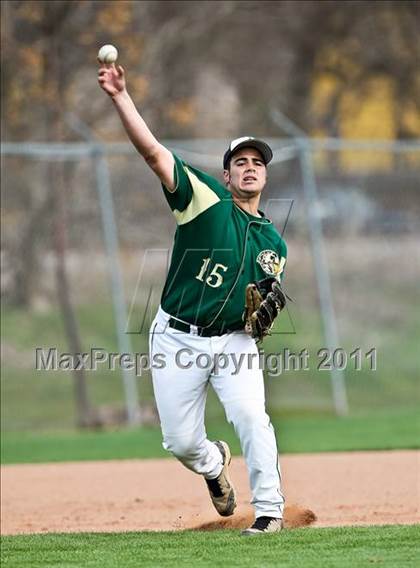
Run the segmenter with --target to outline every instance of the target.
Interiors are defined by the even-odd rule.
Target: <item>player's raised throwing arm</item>
[[[175,189],[174,170],[174,159],[172,154],[168,149],[158,142],[138,112],[126,88],[125,73],[121,66],[101,64],[98,74],[98,81],[101,87],[111,98],[118,112],[124,127],[131,141],[150,167],[169,190]]]

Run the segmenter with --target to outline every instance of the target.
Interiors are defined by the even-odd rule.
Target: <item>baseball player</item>
[[[256,342],[268,333],[285,300],[280,284],[286,260],[286,245],[270,220],[258,209],[261,193],[266,183],[267,165],[272,158],[272,151],[264,141],[247,136],[232,141],[223,158],[224,185],[209,175],[185,163],[158,142],[138,112],[126,89],[125,72],[121,66],[101,64],[98,76],[100,86],[110,96],[130,140],[162,183],[163,192],[177,222],[171,262],[158,311],[151,327],[149,338],[150,357],[157,353],[165,355],[165,365],[152,369],[153,387],[163,435],[163,446],[188,468],[204,477],[214,506],[221,516],[232,515],[236,506],[236,494],[229,472],[231,454],[227,442],[207,440],[204,418],[207,387],[211,384],[223,406],[228,420],[235,428],[247,465],[256,517],[255,523],[241,534],[257,535],[281,530],[284,507],[275,434],[265,409],[264,383]]]

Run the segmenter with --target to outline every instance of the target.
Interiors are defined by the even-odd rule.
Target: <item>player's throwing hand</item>
[[[114,63],[110,64],[101,63],[98,73],[98,81],[101,87],[107,94],[113,98],[120,93],[126,91],[125,73],[123,68],[120,64],[116,68]]]

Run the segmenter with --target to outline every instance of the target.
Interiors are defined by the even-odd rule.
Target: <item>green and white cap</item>
[[[223,165],[224,169],[227,169],[230,161],[234,153],[243,148],[250,147],[254,148],[260,152],[266,165],[270,162],[273,156],[273,153],[269,145],[265,142],[259,139],[252,137],[248,136],[244,136],[236,139],[231,142],[227,151],[225,152],[223,160]]]

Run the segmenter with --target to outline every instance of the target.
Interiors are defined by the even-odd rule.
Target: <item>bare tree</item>
[[[4,48],[2,71],[3,137],[9,140],[52,140],[49,120],[55,97],[50,78],[44,73],[45,61],[59,50],[58,68],[62,113],[57,120],[62,122],[65,111],[75,112],[101,136],[112,138],[124,136],[115,114],[109,112],[109,101],[99,93],[96,81],[96,52],[101,43],[115,43],[120,49],[122,64],[127,67],[129,85],[137,104],[160,137],[196,137],[205,127],[207,136],[230,136],[234,130],[264,135],[278,134],[277,128],[270,122],[268,108],[274,102],[307,132],[320,128],[329,136],[339,136],[342,122],[342,102],[349,91],[365,97],[372,78],[382,77],[389,81],[393,95],[392,105],[396,137],[419,136],[418,127],[409,117],[419,113],[420,81],[417,67],[420,54],[418,35],[420,30],[418,2],[405,0],[299,1],[183,1],[101,2],[57,0],[53,2],[16,1],[2,3]],[[36,268],[40,263],[39,252],[46,228],[36,221],[51,206],[45,193],[34,199],[33,190],[23,185],[13,198],[15,206],[26,211],[21,231],[13,249],[23,261],[14,263],[14,301],[27,306],[37,288]],[[315,105],[314,88],[326,76],[332,78],[334,86],[322,110]],[[52,48],[49,29],[51,16],[61,12],[60,35]],[[61,124],[62,135],[68,140],[75,137]],[[214,89],[211,97],[206,97],[205,88]]]

